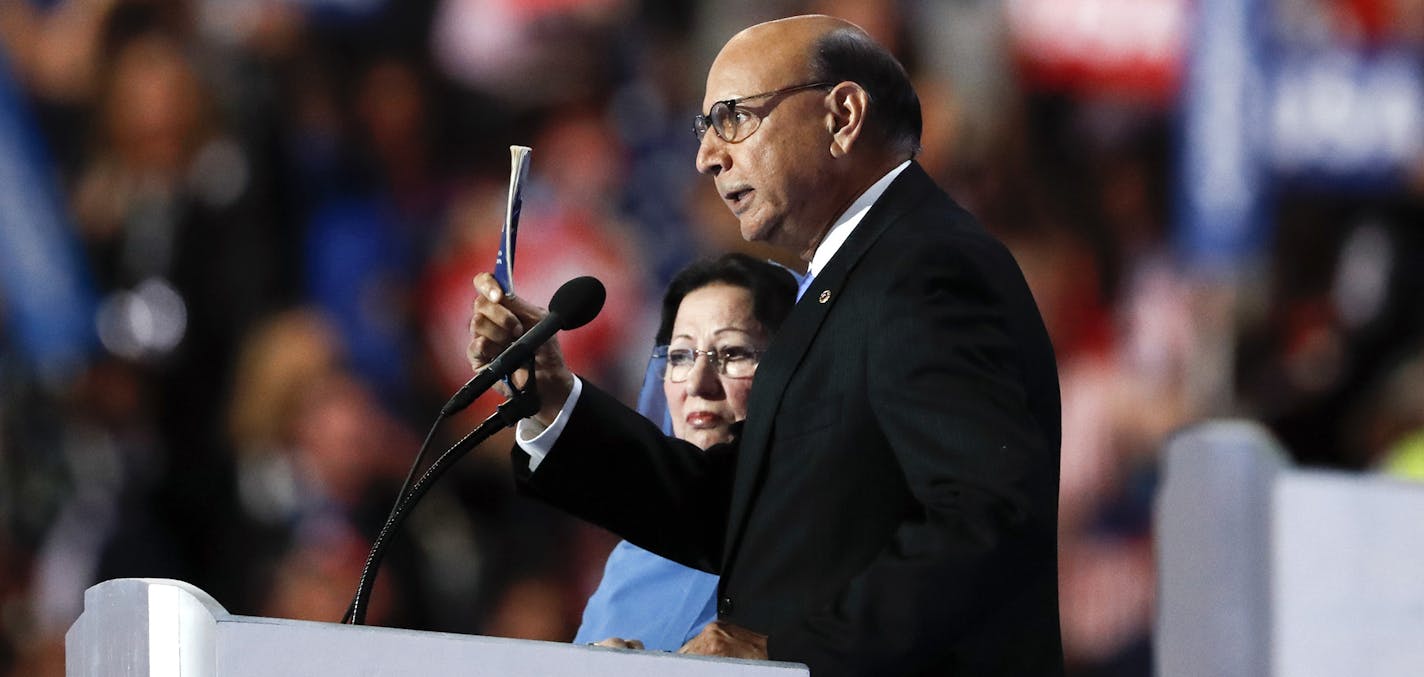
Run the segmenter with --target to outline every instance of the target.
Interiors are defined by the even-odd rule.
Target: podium
[[[1159,677],[1377,677],[1424,674],[1424,485],[1382,476],[1294,468],[1268,431],[1249,422],[1214,422],[1195,427],[1175,437],[1165,449],[1165,482],[1159,495],[1155,518],[1159,579],[1158,620],[1155,639],[1156,673]]]
[[[98,584],[85,591],[83,613],[66,634],[66,677],[265,677],[380,676],[544,677],[579,675],[594,677],[655,676],[719,677],[807,677],[810,671],[801,664],[705,657],[400,629],[230,615],[204,591],[180,581],[161,579],[117,579]]]

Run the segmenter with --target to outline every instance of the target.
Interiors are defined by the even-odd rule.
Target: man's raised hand
[[[472,281],[477,294],[472,306],[470,325],[470,341],[467,347],[467,356],[473,371],[477,372],[502,353],[529,328],[536,324],[548,314],[546,310],[518,296],[504,293],[493,276],[488,273],[479,273]],[[550,425],[572,391],[573,375],[565,365],[556,338],[552,338],[536,351],[535,360],[541,408],[535,418],[544,425]],[[516,387],[523,387],[528,377],[527,370],[521,368],[512,376]]]

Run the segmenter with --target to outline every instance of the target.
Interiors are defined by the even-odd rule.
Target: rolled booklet
[[[517,232],[522,206],[524,185],[528,174],[530,147],[514,145],[510,146],[511,160],[511,171],[506,212],[493,274],[505,293],[514,293],[513,277]]]

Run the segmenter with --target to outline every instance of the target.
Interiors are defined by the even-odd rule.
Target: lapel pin
[[[819,296],[818,303],[824,304],[828,302],[831,296],[830,290],[823,290]]]

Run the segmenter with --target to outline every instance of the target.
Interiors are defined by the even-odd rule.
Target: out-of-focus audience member
[[[333,325],[312,309],[294,309],[272,317],[246,340],[236,371],[229,423],[236,446],[240,505],[260,534],[249,547],[252,595],[265,611],[286,617],[333,621],[340,618],[355,588],[373,533],[391,500],[407,460],[401,452],[415,449],[414,436],[382,408],[374,394],[347,366],[343,345]],[[391,598],[386,598],[370,622],[387,623],[398,617]],[[405,602],[417,596],[416,590],[402,589],[397,596]]]
[[[1424,482],[1424,386],[1424,354],[1415,350],[1388,370],[1368,391],[1351,415],[1351,434],[1353,445],[1361,451],[1367,467],[1394,476]]]
[[[285,300],[292,258],[281,246],[280,221],[265,189],[269,177],[258,171],[244,142],[230,134],[204,80],[179,8],[153,3],[127,2],[114,5],[100,38],[97,92],[87,128],[91,146],[72,181],[71,207],[102,300],[94,323],[106,352],[135,366],[135,374],[150,397],[159,475],[147,503],[156,529],[171,535],[184,576],[220,595],[227,592],[229,557],[238,546],[227,538],[234,530],[232,461],[222,422],[222,406],[239,341],[256,320]]]
[[[438,79],[420,57],[397,52],[377,52],[353,69],[346,93],[337,93],[332,103],[351,115],[344,125],[349,147],[314,168],[318,174],[304,179],[318,187],[318,194],[309,197],[309,213],[302,242],[305,286],[309,299],[327,312],[345,337],[352,367],[371,382],[386,403],[403,406],[415,394],[419,375],[415,313],[418,306],[415,293],[436,232],[444,218],[451,186],[445,171],[448,140],[437,102],[442,94]],[[320,126],[306,130],[307,142],[317,142],[321,133]]]

